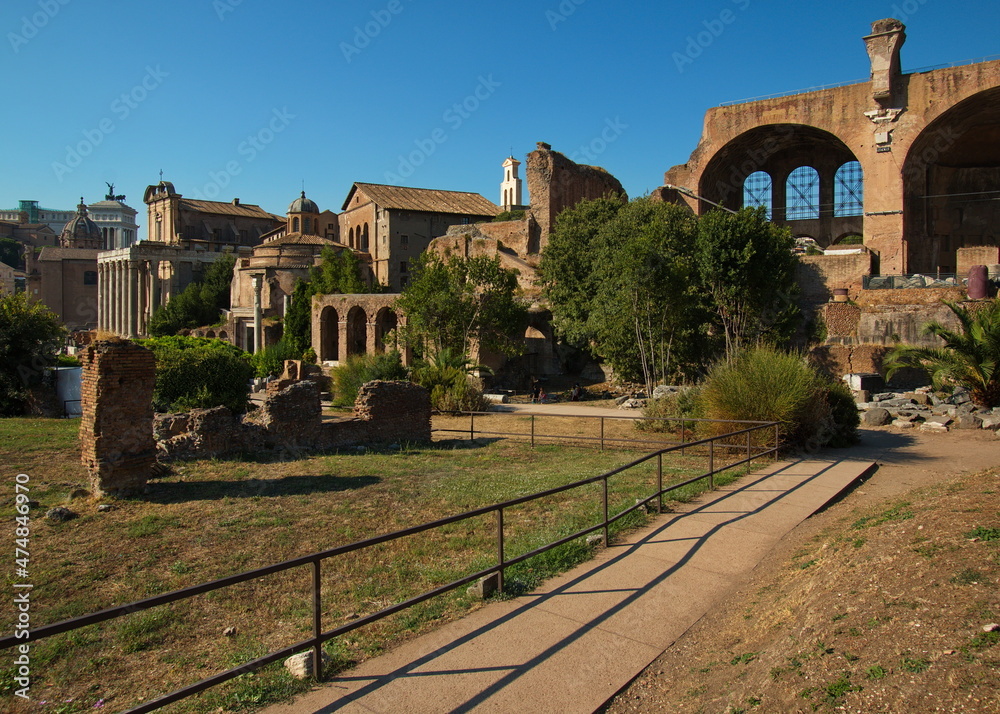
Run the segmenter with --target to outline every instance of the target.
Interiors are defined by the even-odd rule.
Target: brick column
[[[82,357],[83,368],[81,393],[82,415],[80,429],[81,459],[90,476],[92,491],[98,497],[106,495],[125,496],[143,491],[156,459],[156,446],[153,435],[153,412],[151,403],[155,378],[155,361],[152,352],[130,342],[113,340],[97,342],[87,348]]]

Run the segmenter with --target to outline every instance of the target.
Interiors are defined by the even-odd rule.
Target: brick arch
[[[730,208],[740,208],[745,202],[747,178],[762,171],[771,177],[771,217],[774,222],[789,226],[793,233],[813,235],[821,245],[829,245],[835,235],[851,230],[861,232],[863,228],[863,216],[834,217],[834,190],[836,173],[842,165],[858,159],[845,142],[832,132],[813,126],[801,124],[782,123],[761,125],[749,129],[732,138],[707,159],[698,181],[697,193],[703,198]],[[805,219],[788,219],[786,187],[790,176],[801,167],[811,167],[819,173],[818,217]],[[707,201],[699,201],[698,212],[703,213],[713,208]]]
[[[939,114],[912,142],[903,165],[904,232],[907,237],[907,262],[910,272],[953,272],[957,266],[956,252],[959,248],[980,245],[1000,245],[1000,182],[1000,86],[975,93]]]
[[[347,355],[362,355],[368,353],[368,330],[369,318],[364,308],[358,305],[353,305],[346,314]]]
[[[376,314],[373,321],[374,325],[375,348],[376,352],[385,352],[387,347],[386,342],[387,335],[398,327],[399,323],[399,318],[395,311],[388,307],[382,307]]]

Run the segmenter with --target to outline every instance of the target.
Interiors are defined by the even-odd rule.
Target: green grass
[[[33,623],[46,624],[385,533],[596,475],[638,458],[640,452],[543,445],[533,449],[523,442],[484,439],[473,443],[459,439],[395,450],[306,455],[296,460],[261,457],[175,462],[171,474],[151,481],[144,497],[118,501],[110,513],[97,513],[94,501],[73,502],[81,518],[57,526],[34,518],[32,535]],[[38,642],[32,650],[44,664],[34,684],[86,710],[109,690],[129,693],[115,698],[116,709],[148,699],[307,637],[311,620],[308,569],[299,569]],[[328,629],[495,563],[496,518],[491,514],[323,563],[323,625]],[[78,456],[77,422],[66,420],[0,420],[0,458],[12,471],[31,474],[31,494],[44,509],[63,504],[70,491],[89,485]],[[509,508],[505,512],[506,555],[511,558],[595,523],[601,518],[600,484],[593,484],[538,501]],[[462,614],[476,603],[463,588],[329,642],[332,673],[377,653],[393,643]],[[165,711],[238,711],[281,699],[308,686],[291,679],[279,665],[246,676]],[[508,595],[525,591],[590,557],[594,549],[581,538],[507,569]],[[655,460],[610,480],[609,506],[614,515],[650,494],[656,482]],[[683,480],[705,469],[704,457],[690,453],[663,458],[665,484]],[[612,540],[649,518],[642,508],[611,526]],[[664,502],[688,500],[707,488],[707,478],[666,497]],[[13,502],[0,498],[0,519],[13,519]],[[737,474],[718,474],[716,484],[733,482]],[[227,627],[237,627],[237,636],[222,636]]]
[[[971,539],[975,538],[984,541],[993,541],[1000,540],[1000,528],[994,527],[986,527],[980,526],[964,534],[966,538]]]
[[[911,510],[906,510],[910,503],[908,502],[901,502],[879,514],[863,517],[854,522],[851,527],[854,529],[859,529],[873,527],[888,523],[897,522],[913,518],[914,514]]]

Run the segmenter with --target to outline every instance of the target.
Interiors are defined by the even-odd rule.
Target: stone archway
[[[368,322],[367,314],[362,307],[356,305],[351,307],[347,314],[346,337],[347,355],[363,355],[367,353],[367,346],[368,338],[367,334]]]
[[[1000,245],[1000,86],[982,91],[958,103],[929,124],[912,143],[903,167],[904,195],[904,231],[906,242],[908,272],[953,273],[957,267],[956,252],[963,247]]]
[[[385,352],[387,348],[386,337],[398,327],[398,318],[395,312],[391,309],[387,307],[383,307],[378,311],[375,321],[375,348],[376,352]],[[394,342],[387,347],[394,349],[397,347]]]
[[[863,231],[864,215],[839,215],[835,210],[838,174],[845,165],[858,160],[844,141],[828,131],[802,124],[766,124],[743,132],[724,145],[709,159],[699,181],[698,195],[732,209],[748,205],[764,205],[773,221],[789,227],[793,233],[813,236],[824,248],[833,243],[835,236]],[[704,200],[699,207],[699,213],[707,212],[713,206]]]
[[[318,357],[321,361],[339,361],[339,336],[340,328],[338,311],[331,306],[323,307],[320,319],[320,349]]]

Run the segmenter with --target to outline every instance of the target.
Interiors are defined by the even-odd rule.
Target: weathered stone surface
[[[886,409],[876,407],[865,412],[862,417],[862,422],[868,426],[883,426],[888,424],[892,421],[892,417]]]
[[[83,412],[80,428],[81,458],[90,478],[93,493],[99,497],[106,494],[123,496],[143,491],[156,457],[156,447],[153,437],[152,395],[155,381],[155,360],[152,352],[129,341],[100,341],[88,346],[81,356],[83,367],[81,394]]]
[[[963,429],[979,429],[982,425],[982,419],[973,414],[959,414],[956,418],[954,424],[954,428]]]
[[[1000,426],[1000,416],[991,414],[982,417],[981,428],[996,431]]]
[[[292,676],[298,679],[306,679],[312,676],[313,653],[312,649],[308,651],[294,655],[285,660],[284,666]],[[322,663],[324,667],[329,663],[330,657],[324,652],[322,652]]]
[[[78,514],[64,507],[55,507],[46,512],[46,519],[52,522],[60,523],[65,522],[77,517]]]
[[[893,426],[904,429],[914,428],[918,425],[912,421],[896,419],[892,423]]]
[[[943,426],[947,426],[951,424],[953,420],[949,416],[939,415],[937,416],[932,416],[927,419],[926,423],[942,425]]]
[[[926,393],[916,392],[908,392],[903,395],[903,399],[908,399],[917,404],[922,405],[930,405],[930,398]]]
[[[500,581],[499,574],[495,573],[483,577],[476,581],[467,588],[467,593],[471,596],[483,600],[489,598],[499,590]]]
[[[931,422],[925,422],[920,425],[920,430],[923,431],[936,432],[947,433],[949,430],[948,426],[939,423]]]

